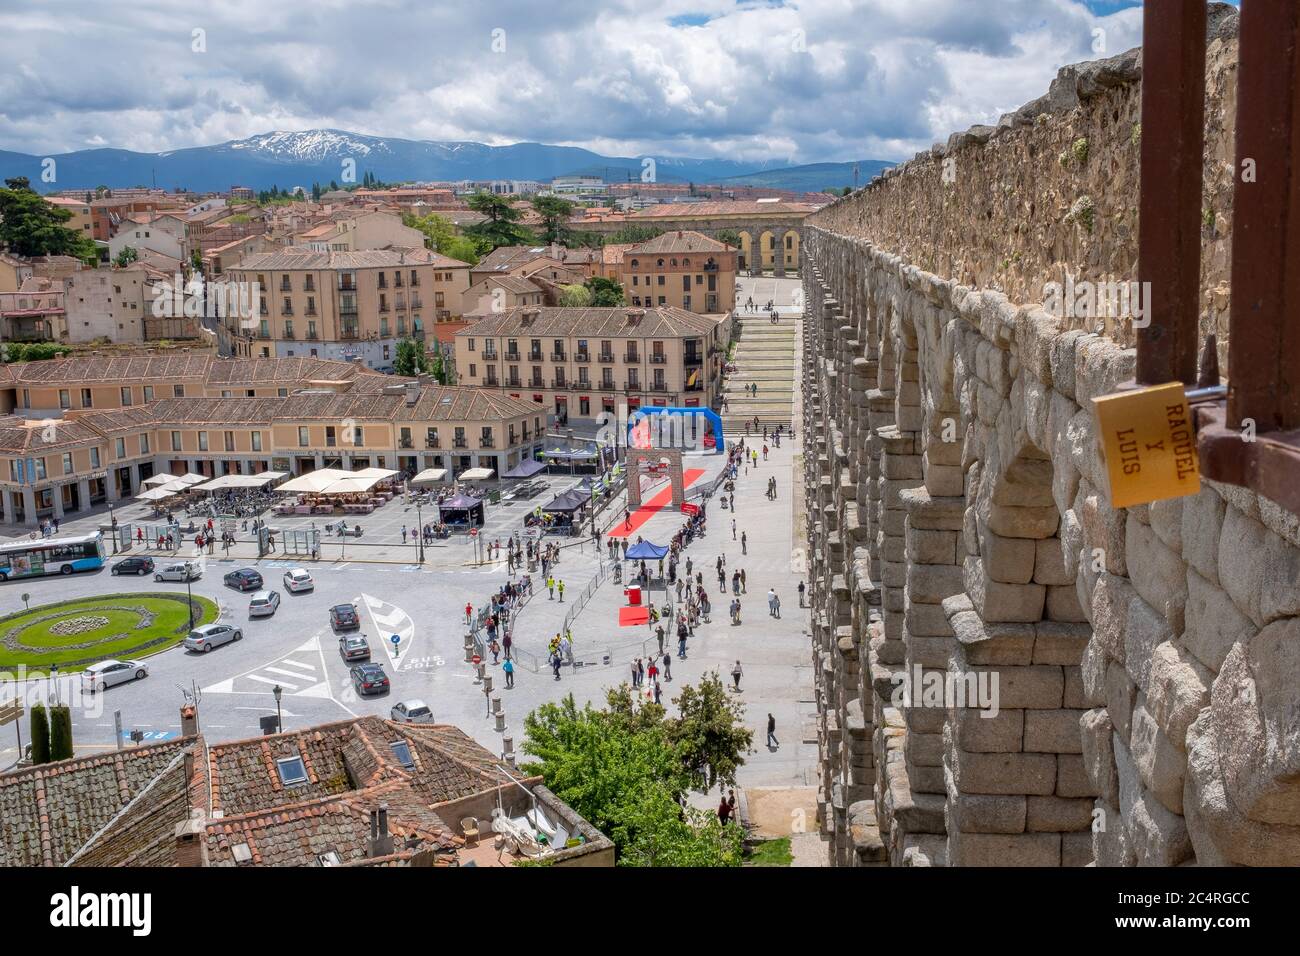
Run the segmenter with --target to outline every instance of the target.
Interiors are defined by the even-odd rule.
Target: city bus
[[[21,541],[0,545],[0,581],[58,573],[67,575],[73,572],[99,569],[104,565],[105,551],[102,532],[92,534]]]

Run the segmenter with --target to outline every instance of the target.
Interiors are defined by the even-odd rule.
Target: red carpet
[[[666,485],[648,501],[631,514],[631,528],[622,522],[617,522],[608,532],[607,537],[613,539],[633,538],[645,523],[661,510],[671,505],[672,497],[672,489],[670,483]],[[683,488],[687,490],[706,473],[703,469],[688,469],[683,472]]]
[[[644,626],[648,624],[649,618],[649,611],[647,607],[643,606],[628,606],[620,609],[619,614],[619,623],[621,627],[636,626]]]

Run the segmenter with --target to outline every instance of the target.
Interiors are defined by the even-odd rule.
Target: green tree
[[[663,233],[662,229],[644,225],[635,224],[627,226],[607,235],[605,239],[605,244],[617,244],[640,243],[648,241],[657,237]]]
[[[728,229],[719,231],[716,237],[717,240],[738,249],[741,247],[741,236],[737,231]]]
[[[580,308],[590,306],[592,301],[592,292],[584,285],[576,284],[562,285],[558,298],[558,304],[562,307]]]
[[[50,727],[49,756],[51,761],[69,759],[74,756],[71,712],[69,707],[65,705],[58,705],[51,708],[49,712]]]
[[[138,252],[134,247],[127,246],[122,249],[114,260],[115,265],[121,267],[125,267],[138,260],[139,257]]]
[[[47,712],[43,703],[36,703],[31,707],[30,718],[31,759],[33,764],[42,764],[50,762],[50,727]]]
[[[438,384],[443,385],[453,384],[451,368],[445,361],[441,352],[435,351],[429,358],[429,373]]]
[[[619,866],[691,868],[740,866],[743,854],[743,831],[737,823],[730,822],[724,826],[715,814],[679,804],[662,788],[643,785],[629,804],[620,826],[635,834],[617,861]]]
[[[736,773],[753,744],[753,732],[743,725],[744,713],[740,703],[727,692],[716,671],[704,674],[697,686],[686,685],[674,701],[678,706],[680,716],[667,722],[667,732],[682,762],[682,768],[692,788],[704,792],[717,785],[735,786]]]
[[[406,213],[403,217],[403,223],[424,233],[426,247],[446,256],[475,266],[479,260],[479,247],[473,240],[457,234],[455,225],[447,218],[431,213],[422,216]]]
[[[93,264],[98,260],[98,250],[93,241],[65,225],[72,217],[71,211],[52,205],[32,189],[26,176],[5,179],[5,188],[0,189],[0,244],[10,252],[25,257],[56,255],[71,256]]]
[[[408,338],[403,338],[397,342],[393,366],[395,375],[411,377],[429,371],[430,364],[427,358],[422,344],[416,340]]]
[[[536,241],[536,237],[518,223],[523,214],[510,197],[480,191],[470,196],[466,201],[470,209],[485,216],[485,220],[464,228],[464,235],[485,244],[492,250],[501,246],[528,244]]]
[[[542,237],[546,243],[560,242],[569,234],[568,223],[573,214],[575,207],[573,202],[558,196],[536,196],[532,201],[533,208],[542,219],[543,227]]]
[[[594,307],[617,307],[625,304],[625,297],[622,285],[614,279],[598,276],[587,278],[584,284],[591,296],[590,305]]]
[[[190,264],[193,271],[197,272],[201,272],[203,267],[203,260],[201,250],[196,248],[192,251],[190,259]]]

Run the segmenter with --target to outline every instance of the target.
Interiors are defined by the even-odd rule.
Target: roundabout
[[[104,595],[43,605],[0,618],[0,669],[9,670],[24,666],[30,669],[45,669],[56,664],[64,672],[79,670],[92,663],[109,658],[140,659],[174,646],[184,639],[191,628],[185,595],[162,593]],[[195,595],[193,599],[194,627],[217,620],[220,611],[212,600]]]

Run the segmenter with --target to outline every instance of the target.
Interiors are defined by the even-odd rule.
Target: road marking
[[[314,674],[316,669],[315,665],[286,659],[278,662],[286,666],[294,667],[304,669]]]
[[[292,684],[286,681],[279,681],[272,679],[262,677],[256,674],[244,675],[245,679],[252,680],[261,683],[277,686],[283,686],[285,690],[296,691],[298,685]]]
[[[312,674],[304,674],[299,671],[295,671],[273,666],[269,666],[263,669],[267,672],[288,676],[297,679],[313,676]],[[311,669],[314,674],[314,667]]]

